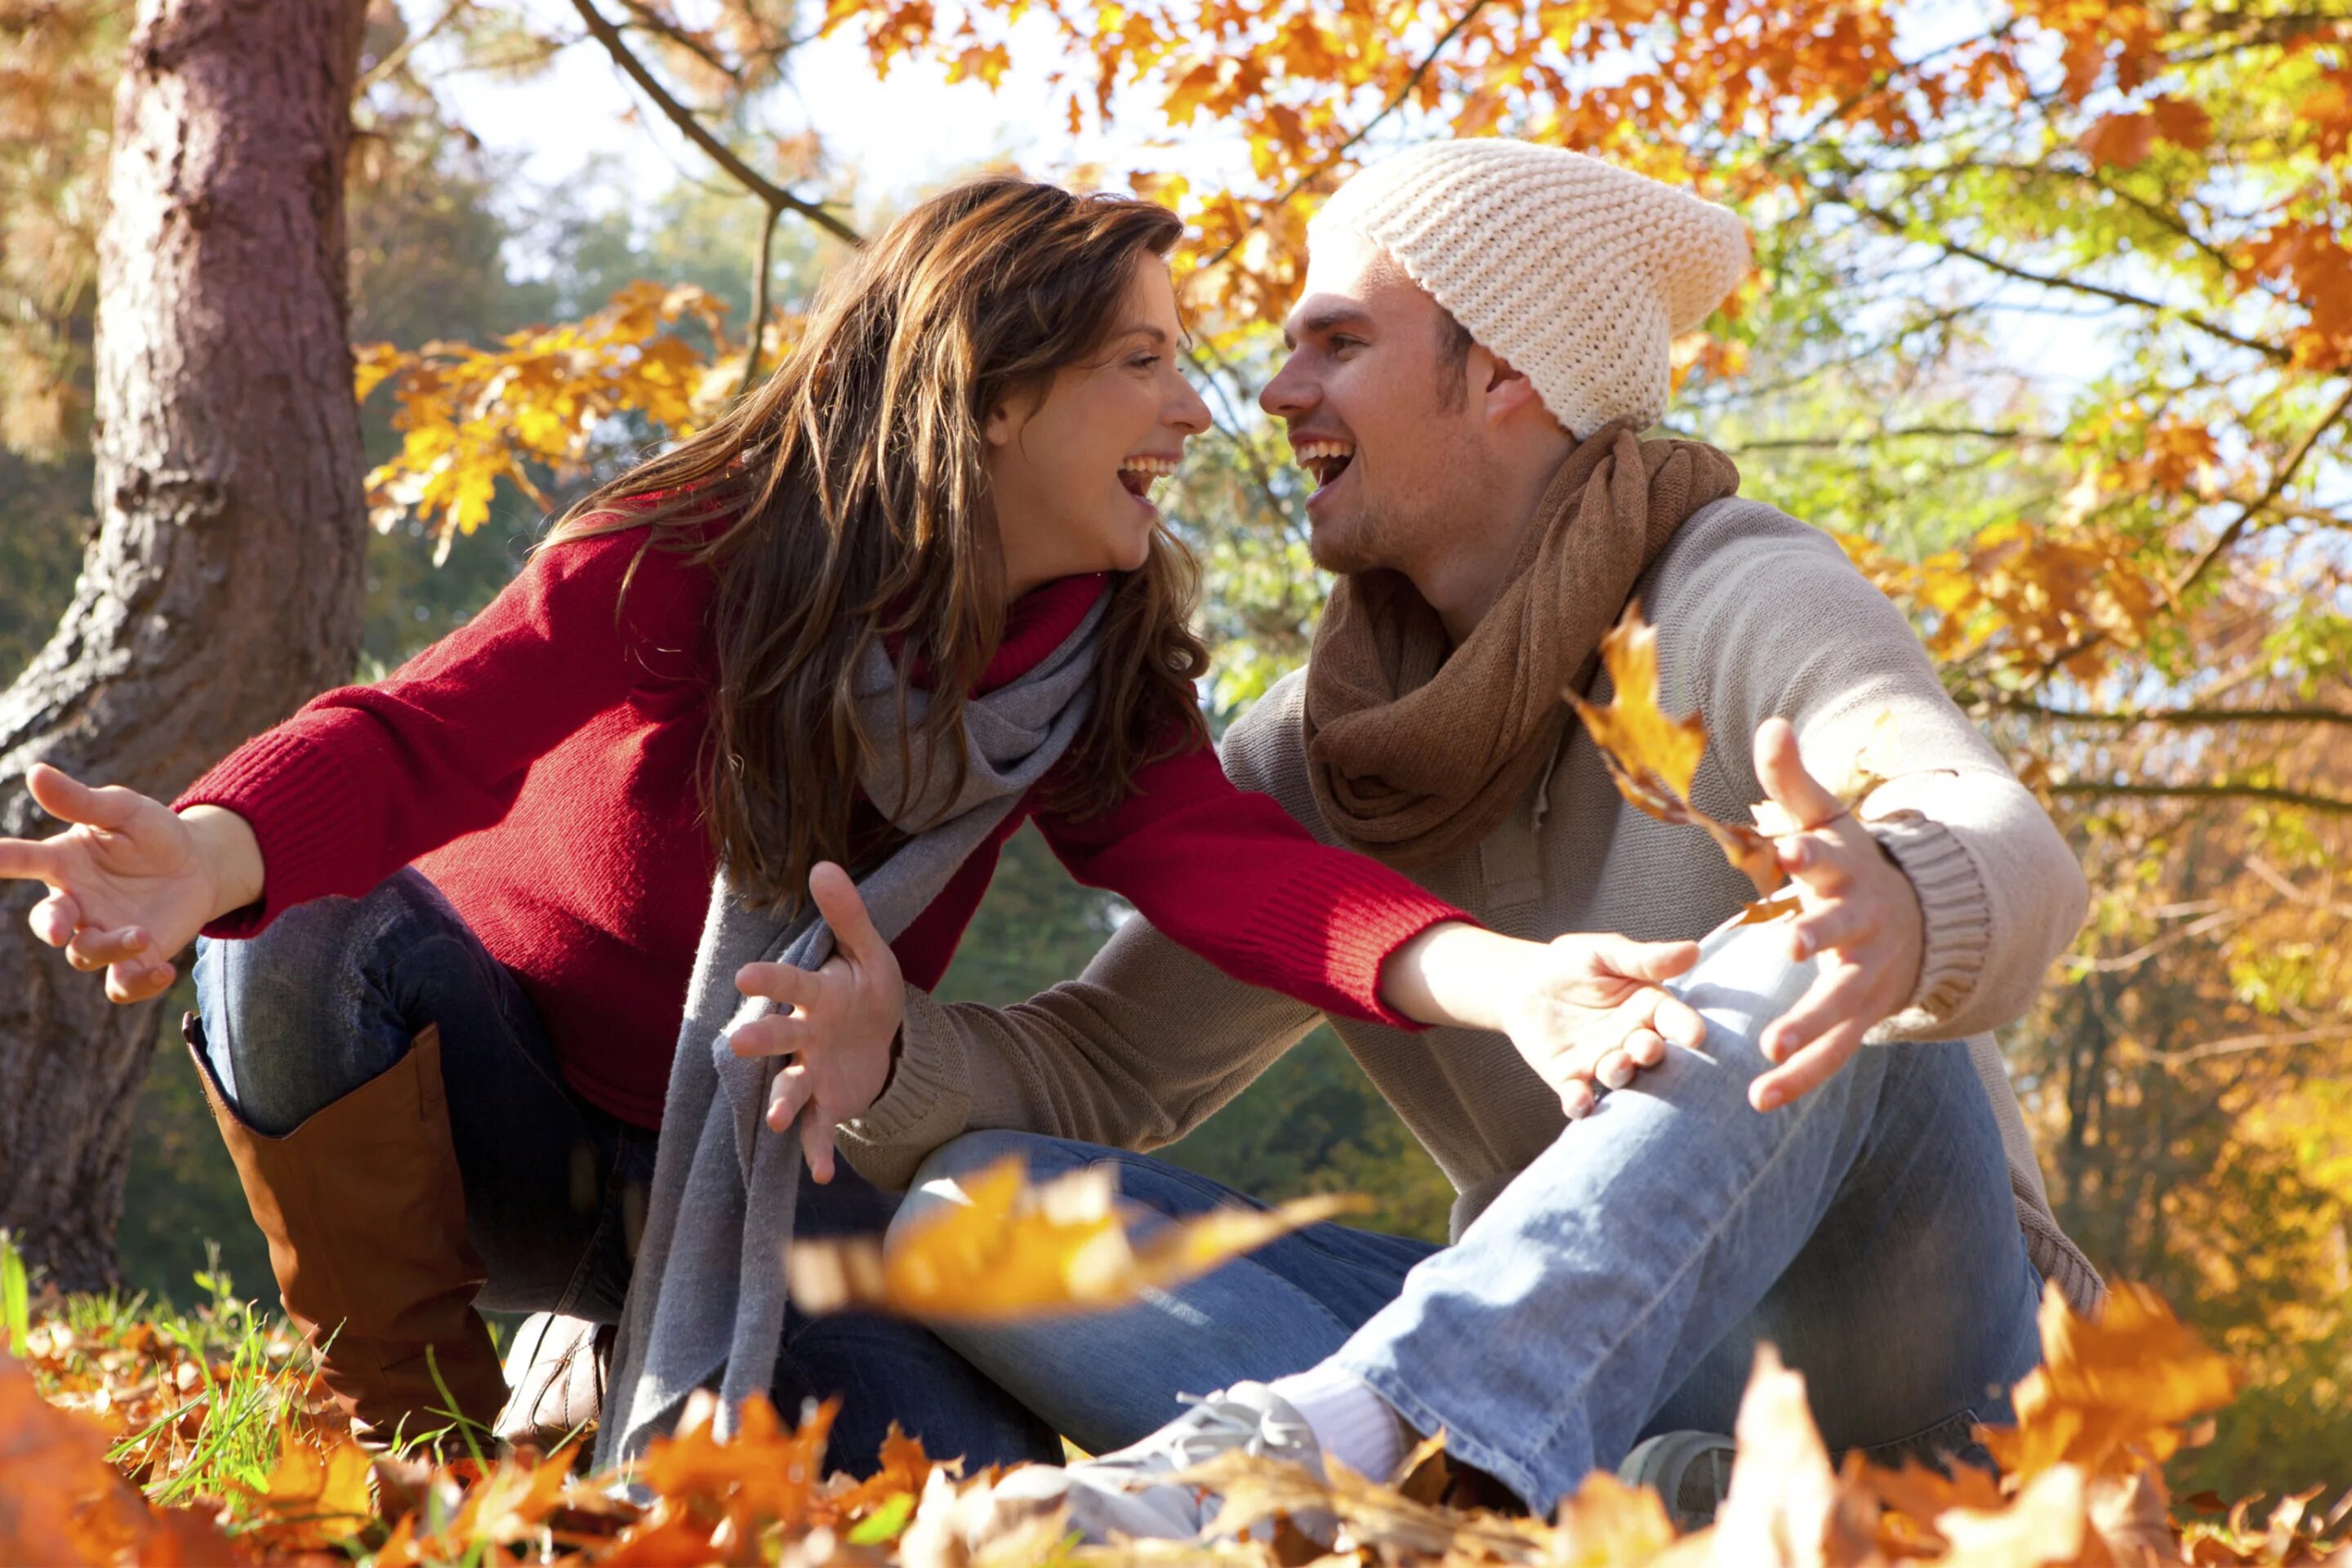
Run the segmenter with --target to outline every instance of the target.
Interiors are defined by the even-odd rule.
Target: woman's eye
[[[1138,357],[1130,361],[1130,367],[1140,370],[1152,368],[1160,363],[1161,356],[1155,354],[1145,354]]]

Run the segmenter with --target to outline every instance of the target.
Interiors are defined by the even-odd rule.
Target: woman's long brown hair
[[[733,882],[757,903],[797,904],[816,861],[847,858],[861,764],[877,752],[852,700],[853,676],[870,645],[901,637],[897,695],[902,720],[916,669],[934,696],[915,733],[961,773],[962,704],[1001,641],[1007,607],[998,531],[982,456],[987,415],[1105,349],[1135,267],[1172,247],[1181,225],[1165,207],[1121,196],[1080,195],[1012,177],[988,177],[943,192],[898,220],[821,289],[801,342],[758,393],[698,434],[600,488],[571,509],[541,547],[634,527],[649,530],[647,547],[680,549],[714,564],[717,678],[700,787],[705,817]],[[1117,804],[1147,762],[1206,741],[1192,684],[1207,666],[1204,647],[1190,628],[1198,565],[1181,542],[1156,529],[1144,566],[1112,580],[1090,715],[1066,762],[1055,808],[1082,815]],[[898,767],[909,778],[913,751],[902,722]]]

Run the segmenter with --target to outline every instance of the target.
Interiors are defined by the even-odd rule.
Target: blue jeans
[[[279,1136],[394,1065],[426,1026],[438,1024],[451,1133],[466,1194],[467,1237],[488,1268],[480,1306],[507,1312],[547,1311],[617,1322],[646,1207],[657,1136],[589,1104],[565,1084],[537,1013],[517,982],[422,873],[406,868],[360,899],[326,898],[289,910],[252,942],[199,941],[194,973],[209,1068],[229,1108],[255,1131]],[[939,1456],[962,1454],[972,1466],[1058,1457],[1053,1432],[920,1326],[856,1314],[814,1318],[790,1313],[773,1392],[787,1419],[810,1397],[842,1397],[832,1445],[835,1465],[867,1473],[893,1418]],[[803,1181],[795,1225],[804,1236],[882,1231],[898,1202],[844,1166],[829,1186]]]
[[[1335,1356],[1423,1434],[1444,1430],[1452,1453],[1498,1479],[1539,1513],[1654,1432],[1689,1428],[1729,1433],[1758,1342],[1769,1342],[1807,1375],[1815,1415],[1832,1449],[1968,1455],[1971,1423],[2009,1419],[2008,1388],[2038,1362],[2038,1279],[2025,1256],[1997,1124],[1962,1043],[1865,1048],[1832,1082],[1780,1112],[1757,1114],[1744,1096],[1766,1065],[1754,1039],[1804,989],[1812,973],[1780,957],[1781,932],[1748,927],[1711,941],[1699,966],[1677,986],[1710,1025],[1703,1051],[1680,1050],[1563,1131],[1447,1248],[1321,1225],[1192,1282],[1115,1313],[1024,1326],[935,1324],[942,1337],[1083,1446],[1098,1452],[1136,1440],[1179,1413],[1177,1395],[1298,1371]],[[957,1197],[956,1176],[1017,1151],[1041,1173],[1115,1161],[1128,1199],[1169,1216],[1248,1199],[1149,1157],[1018,1133],[979,1131],[934,1153],[896,1223],[902,1227]]]

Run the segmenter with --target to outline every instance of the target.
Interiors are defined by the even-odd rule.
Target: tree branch
[[[1310,169],[1299,175],[1278,195],[1257,208],[1261,214],[1279,210],[1313,181],[1321,176],[1402,105],[1416,89],[1444,49],[1492,0],[1475,0],[1440,36],[1382,108]],[[1203,273],[1224,261],[1258,226],[1255,221],[1195,269]]]
[[[2257,354],[2274,363],[2290,363],[2293,356],[2288,349],[2245,337],[2198,313],[2122,289],[2075,279],[2053,277],[2026,269],[1959,242],[1941,237],[1922,241],[1948,255],[1968,260],[1997,274],[2048,289],[2079,293],[2139,310],[2173,316],[2207,335]],[[1908,226],[1895,216],[1854,197],[1850,205],[1892,235],[1909,238]]]
[[[824,208],[793,194],[759,174],[736,154],[660,83],[630,48],[616,27],[597,10],[592,0],[573,0],[573,5],[593,35],[620,68],[640,88],[670,123],[773,212],[791,210],[846,244],[862,247],[864,237]]]
[[[2071,781],[2042,785],[2051,795],[2062,797],[2116,797],[2192,800],[2255,800],[2326,812],[2352,815],[2352,800],[2277,786],[2247,784],[2112,784],[2091,781]]]
[[[2336,424],[2352,406],[2352,379],[2348,379],[2344,392],[2317,424],[2309,429],[2273,474],[2263,494],[2242,506],[2239,515],[2221,531],[2174,584],[2172,592],[2176,600],[2195,584],[2221,555],[2231,547],[2242,534],[2251,520],[2279,496],[2324,435]]]
[[[772,243],[779,216],[775,207],[768,208],[761,232],[744,368],[734,395],[739,398],[745,395],[755,383],[770,305]]]
[[[1874,430],[1863,434],[1768,438],[1724,446],[1721,449],[1731,454],[1762,450],[1833,448],[1873,445],[1885,440],[1917,438],[1929,439],[1975,439],[2027,444],[2059,444],[2064,437],[2032,430],[1923,426]]]
[[[2352,711],[2322,706],[2292,706],[2278,708],[2191,707],[2166,709],[2094,711],[2063,709],[2022,700],[2000,699],[1994,704],[2002,710],[2069,722],[2128,727],[2149,725],[2201,726],[2237,723],[2308,723],[2352,725]]]

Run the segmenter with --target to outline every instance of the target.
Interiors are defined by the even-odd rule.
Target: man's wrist
[[[177,813],[191,837],[192,845],[213,886],[213,905],[205,924],[259,900],[264,891],[263,866],[257,839],[247,820],[233,811],[213,805],[196,805]]]

